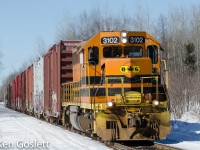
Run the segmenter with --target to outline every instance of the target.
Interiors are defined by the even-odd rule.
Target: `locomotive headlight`
[[[123,38],[121,39],[122,43],[127,43],[127,38]]]
[[[124,37],[122,38],[127,37],[127,33],[124,31],[121,32],[121,37]]]
[[[108,103],[107,101],[107,106],[110,107],[111,107],[115,104],[113,102],[109,101]]]
[[[157,100],[153,100],[152,102],[153,106],[158,106],[159,105],[159,101]]]
[[[127,44],[127,36],[128,36],[126,31],[122,31],[121,34],[121,42],[125,44],[126,42]]]

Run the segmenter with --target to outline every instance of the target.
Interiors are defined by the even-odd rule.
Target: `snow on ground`
[[[109,148],[98,142],[94,141],[91,139],[68,131],[35,118],[9,109],[4,107],[3,103],[1,103],[0,106],[0,149],[34,149],[39,149],[62,150],[108,150]]]
[[[110,149],[102,144],[91,139],[68,131],[56,126],[50,124],[27,115],[14,111],[4,107],[3,103],[0,104],[0,148],[1,150],[3,145],[5,149],[21,149],[22,146],[26,150],[32,146],[36,149],[65,150],[63,149],[72,150],[105,150]],[[167,140],[161,141],[156,141],[158,142],[170,145],[181,149],[190,150],[200,150],[200,117],[199,113],[195,112],[188,112],[183,115],[181,119],[171,121],[171,125],[172,129],[170,134],[168,135]]]
[[[184,114],[181,118],[177,120],[173,120],[171,123],[171,133],[167,136],[167,140],[163,141],[159,141],[159,142],[170,145],[174,147],[175,147],[186,150],[199,150],[200,148],[200,115],[196,112],[192,111]]]

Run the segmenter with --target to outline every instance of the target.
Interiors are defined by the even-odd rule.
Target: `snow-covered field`
[[[4,107],[3,103],[1,103],[0,106],[0,149],[7,149],[11,150],[14,149],[39,149],[62,150],[106,150],[110,148],[108,148],[102,144],[91,139],[68,131],[61,128],[29,116],[9,109]]]
[[[33,147],[36,149],[40,149],[63,150],[106,150],[110,148],[108,148],[102,144],[91,139],[68,131],[61,128],[29,116],[9,109],[4,107],[3,103],[0,103],[0,149],[22,149],[21,147],[27,150],[29,148]],[[182,116],[180,120],[172,121],[172,130],[170,135],[168,135],[167,140],[163,141],[157,141],[166,144],[182,149],[191,150],[200,150],[200,117],[197,113],[189,112]]]

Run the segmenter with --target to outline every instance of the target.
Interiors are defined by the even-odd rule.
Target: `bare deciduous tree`
[[[42,56],[47,50],[47,47],[42,37],[38,36],[36,39],[35,43],[35,47],[38,53],[38,56]]]

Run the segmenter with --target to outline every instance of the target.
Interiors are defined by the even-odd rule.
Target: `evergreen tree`
[[[196,63],[196,57],[194,51],[195,53],[195,48],[194,44],[189,42],[189,43],[185,45],[186,55],[184,62],[187,67],[187,69],[189,72],[191,74],[195,72],[197,68]]]

